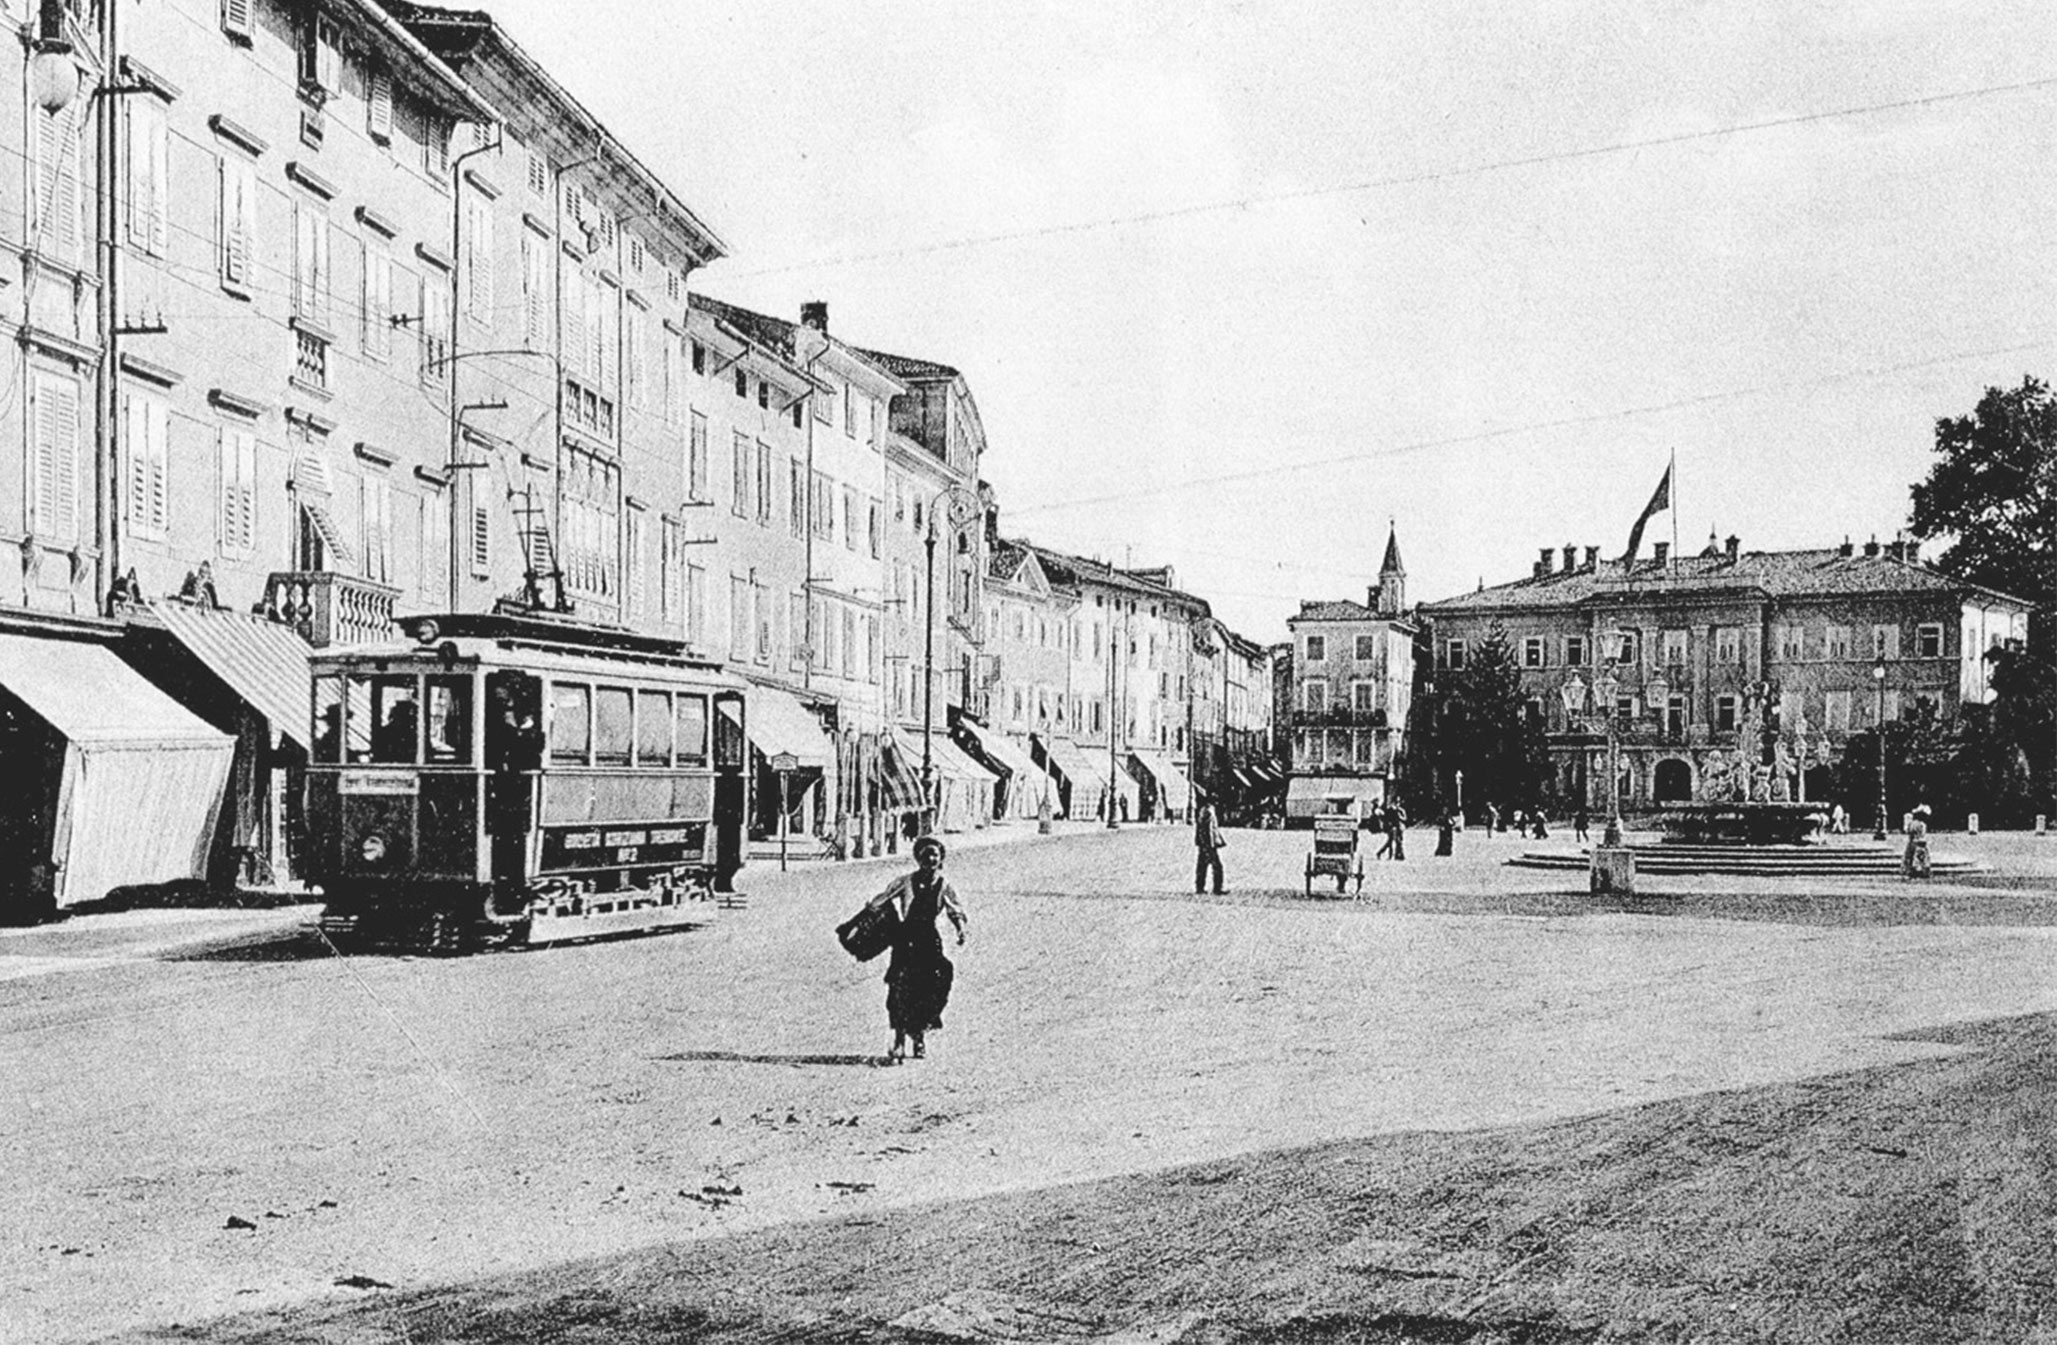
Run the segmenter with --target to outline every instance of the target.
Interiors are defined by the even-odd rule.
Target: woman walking
[[[900,917],[885,978],[888,988],[886,1009],[894,1035],[887,1063],[896,1064],[905,1060],[910,1037],[914,1058],[925,1058],[925,1033],[942,1027],[942,1014],[954,982],[954,966],[945,954],[937,919],[946,915],[955,928],[958,945],[964,944],[968,920],[955,891],[942,874],[946,850],[939,838],[924,835],[915,841],[913,850],[917,871],[894,880],[872,904],[894,903]]]

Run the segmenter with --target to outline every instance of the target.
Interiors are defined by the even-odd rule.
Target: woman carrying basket
[[[934,836],[923,836],[913,843],[917,872],[897,878],[871,904],[875,906],[891,903],[901,917],[891,945],[891,960],[885,978],[888,988],[886,1010],[894,1035],[887,1063],[903,1062],[909,1037],[914,1058],[925,1058],[925,1033],[942,1028],[942,1011],[947,1004],[954,978],[954,966],[946,956],[938,925],[939,916],[947,916],[954,926],[959,946],[965,942],[968,919],[953,887],[942,875],[946,847]]]

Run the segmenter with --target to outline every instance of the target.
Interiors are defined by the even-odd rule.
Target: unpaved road
[[[1488,848],[1376,870],[1364,904],[1299,898],[1300,835],[1234,835],[1228,900],[1194,901],[1183,834],[1135,829],[958,853],[951,863],[975,922],[948,1028],[925,1064],[885,1070],[881,970],[844,959],[827,928],[888,872],[875,864],[758,879],[752,907],[686,936],[454,961],[283,955],[274,947],[180,961],[100,959],[0,980],[0,1123],[10,1200],[0,1219],[0,1339],[427,1340],[960,1337],[1035,1339],[2033,1339],[2051,1289],[2049,1025],[2023,1016],[2057,1011],[2057,906],[2037,891],[1873,888],[1673,895],[1603,912],[1561,893],[1562,877],[1498,869]]]

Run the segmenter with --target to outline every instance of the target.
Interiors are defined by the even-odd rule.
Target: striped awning
[[[268,721],[271,730],[302,746],[308,746],[311,705],[310,647],[291,626],[254,616],[171,601],[151,603],[150,611],[177,640],[224,683]]]
[[[902,754],[896,742],[883,737],[876,759],[876,780],[883,806],[889,810],[920,809],[923,805],[923,793],[918,773]]]

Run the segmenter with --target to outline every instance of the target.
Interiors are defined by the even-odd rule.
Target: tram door
[[[712,820],[715,830],[715,891],[733,892],[733,878],[743,865],[746,820],[748,813],[747,749],[744,721],[744,703],[740,692],[719,692],[714,698],[714,745],[715,785]]]
[[[487,711],[485,735],[485,762],[488,769],[486,823],[491,849],[491,869],[494,893],[517,906],[526,894],[525,855],[534,817],[534,782],[542,761],[544,734],[541,724],[541,683],[538,677],[512,670],[499,670],[487,675]]]

